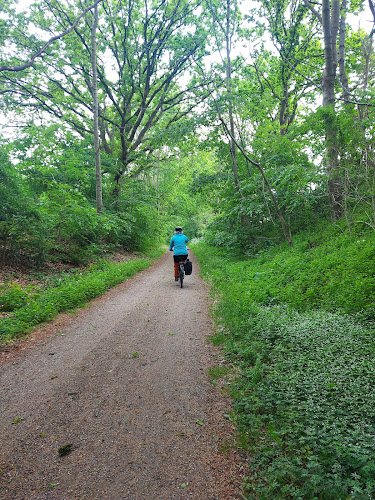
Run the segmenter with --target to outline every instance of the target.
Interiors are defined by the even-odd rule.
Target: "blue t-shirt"
[[[185,235],[181,233],[177,233],[172,237],[169,250],[175,249],[173,250],[174,255],[187,255],[188,253],[187,249],[186,244],[189,240],[188,239]]]

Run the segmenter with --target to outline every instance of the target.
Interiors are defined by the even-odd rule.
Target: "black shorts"
[[[188,257],[188,255],[175,255],[173,256],[174,262],[176,262],[185,261]]]

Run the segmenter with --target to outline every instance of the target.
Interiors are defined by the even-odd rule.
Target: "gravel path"
[[[173,280],[171,254],[167,253],[149,269],[92,302],[74,316],[62,315],[54,322],[40,329],[15,348],[3,353],[0,368],[1,406],[0,499],[53,499],[200,499],[207,500],[240,498],[241,459],[234,450],[223,451],[232,436],[233,429],[224,416],[230,403],[210,382],[206,371],[213,365],[218,354],[205,339],[212,331],[206,290],[198,275],[197,264],[193,258],[193,275],[186,277],[183,290]],[[57,451],[65,445],[70,453],[61,457]]]

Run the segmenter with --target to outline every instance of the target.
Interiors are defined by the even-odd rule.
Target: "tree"
[[[311,89],[315,90],[319,83],[314,65],[320,58],[320,49],[315,42],[316,28],[315,23],[306,23],[307,8],[298,0],[287,1],[273,0],[261,0],[261,7],[262,18],[256,22],[261,28],[264,17],[266,28],[269,32],[273,45],[278,55],[272,55],[263,49],[260,54],[254,54],[252,64],[256,70],[260,86],[268,88],[278,105],[278,113],[279,131],[280,135],[286,135],[296,116],[297,110],[302,98],[307,99],[311,94]]]
[[[0,197],[1,201],[0,208],[0,262],[1,266],[5,266],[7,260],[12,258],[19,257],[20,251],[28,254],[27,258],[34,257],[40,263],[43,259],[42,255],[45,251],[44,242],[41,233],[40,214],[28,187],[23,181],[22,177],[12,164],[9,158],[5,147],[0,143]]]
[[[235,134],[235,130],[233,110],[232,58],[231,54],[233,46],[233,41],[237,26],[238,18],[238,6],[236,1],[226,0],[223,11],[220,13],[220,7],[224,7],[220,3],[214,5],[212,0],[210,0],[209,5],[213,18],[213,26],[218,50],[219,50],[225,71],[225,86],[227,101],[227,110],[230,130],[233,138]],[[235,141],[229,136],[229,148],[232,162],[234,181],[236,190],[241,201],[242,197],[238,174],[238,168]],[[221,38],[225,44],[224,55],[221,54]],[[221,34],[217,33],[218,28]]]
[[[186,85],[178,82],[183,73],[192,69],[195,60],[203,56],[206,39],[206,33],[198,10],[199,0],[178,0],[153,2],[149,0],[135,0],[125,1],[103,0],[101,4],[100,19],[97,34],[98,64],[99,124],[102,148],[119,159],[113,178],[118,192],[123,175],[132,175],[130,166],[135,163],[148,162],[148,156],[159,144],[164,132],[189,113],[205,96],[197,81]],[[88,26],[83,29],[75,28],[73,32],[51,45],[38,66],[38,77],[28,71],[22,72],[15,79],[8,71],[0,74],[0,85],[4,104],[10,109],[37,109],[67,123],[83,136],[92,133],[90,95],[91,49],[88,41],[92,22],[88,20]],[[33,23],[40,28],[55,26],[71,26],[74,13],[74,3],[66,6],[45,0],[49,10],[46,15],[39,0],[34,11]]]
[[[221,38],[225,46],[225,54],[222,59],[225,70],[225,96],[220,99],[220,104],[216,98],[214,101],[218,116],[228,140],[232,162],[235,185],[242,213],[241,217],[244,222],[249,222],[246,213],[246,205],[239,179],[236,149],[240,151],[246,162],[247,166],[251,165],[256,168],[260,172],[265,185],[276,211],[277,216],[281,224],[284,236],[289,245],[292,245],[291,236],[284,217],[278,205],[277,199],[269,182],[264,169],[261,164],[253,159],[246,151],[246,145],[243,143],[241,131],[237,131],[235,126],[234,109],[235,95],[233,85],[231,51],[233,40],[238,19],[237,3],[235,1],[232,6],[230,0],[227,0],[224,13],[220,12],[220,5],[214,5],[211,0],[210,7],[213,17],[214,26],[218,25],[222,36],[216,35],[216,39],[219,51]],[[223,104],[227,106],[225,112],[221,108]]]
[[[328,177],[328,189],[333,219],[336,220],[343,214],[343,200],[342,179],[340,169],[338,150],[338,135],[336,111],[336,94],[335,85],[338,61],[338,44],[340,48],[340,69],[341,81],[344,87],[344,95],[348,98],[348,85],[344,67],[345,41],[345,17],[347,13],[346,0],[340,5],[340,0],[322,0],[322,4],[321,11],[316,10],[315,3],[308,0],[303,0],[305,4],[319,21],[322,27],[324,43],[324,56],[325,62],[322,77],[322,87],[323,107],[325,111],[326,159],[326,169]]]
[[[368,0],[370,9],[374,19],[374,25],[375,23],[375,6],[373,1],[372,0]],[[374,31],[375,30],[372,30],[372,35]]]
[[[96,34],[98,23],[98,5],[96,4],[94,8],[94,19],[91,31],[91,54],[92,76],[92,90],[93,112],[93,123],[94,145],[96,179],[96,195],[97,213],[102,213],[103,209],[102,189],[101,170],[100,150],[99,131],[98,112],[99,114],[99,105],[97,87],[97,68],[96,45]]]

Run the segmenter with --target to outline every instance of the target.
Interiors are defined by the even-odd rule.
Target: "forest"
[[[4,277],[0,292],[0,338],[7,341],[27,332],[30,327],[97,294],[147,265],[168,242],[177,224],[190,239],[215,301],[216,334],[211,341],[221,345],[228,363],[214,377],[229,377],[234,408],[229,418],[238,426],[238,447],[252,456],[244,488],[248,498],[372,499],[375,495],[375,409],[373,368],[375,304],[375,8],[373,0],[258,0],[250,1],[224,0],[0,0],[0,265]],[[15,269],[40,277],[49,266],[66,270],[48,281],[46,291],[23,287],[15,278]],[[115,270],[104,258],[119,251],[145,256],[130,270]],[[77,269],[87,269],[86,299],[62,287],[83,281]],[[52,299],[60,286],[61,307]]]
[[[92,5],[47,1],[23,4],[2,2],[2,20],[0,89],[3,132],[1,139],[1,260],[21,259],[40,266],[51,258],[79,263],[116,245],[129,249],[142,249],[156,240],[161,241],[176,223],[182,224],[190,237],[204,235],[215,245],[231,247],[250,254],[284,240],[292,247],[294,234],[318,220],[345,220],[349,231],[358,225],[375,228],[375,197],[373,181],[373,2],[323,2],[319,9],[311,1],[268,1],[238,6],[237,1],[215,2],[108,2],[102,1]],[[351,13],[363,15],[362,27],[351,27],[346,20]]]

